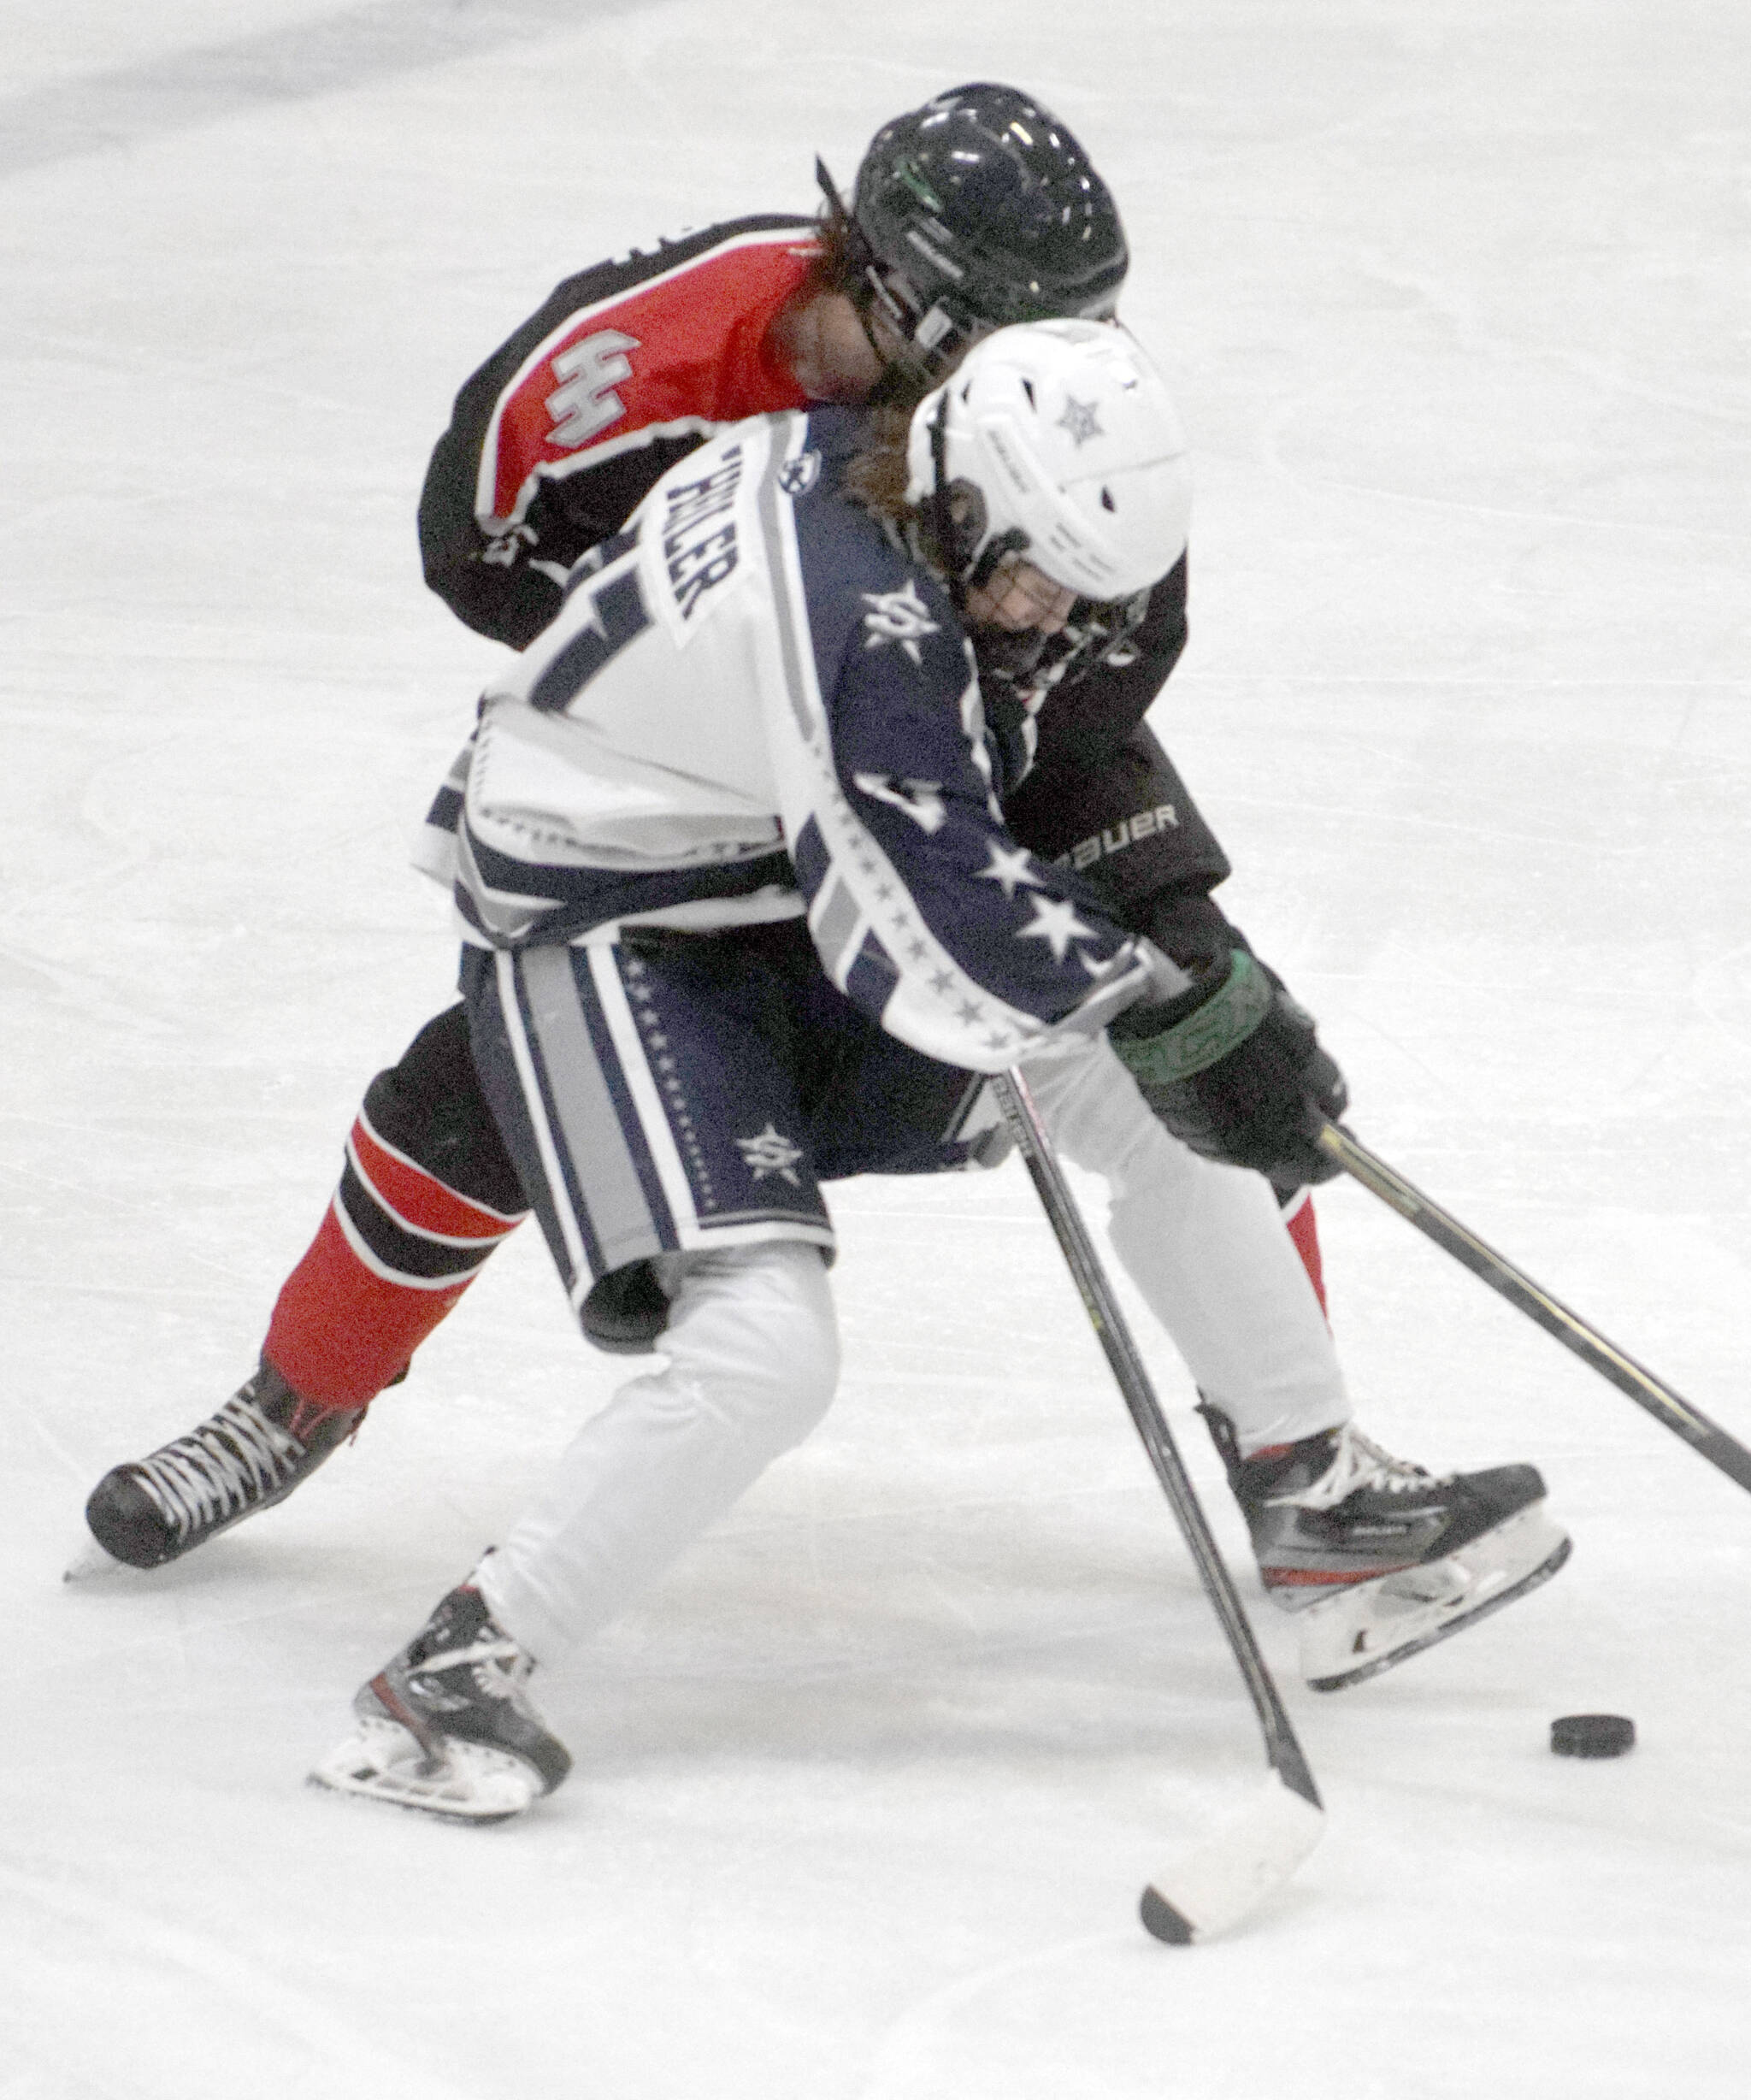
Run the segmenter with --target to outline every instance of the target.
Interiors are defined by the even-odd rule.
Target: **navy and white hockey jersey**
[[[518,649],[528,645],[559,609],[566,573],[591,546],[618,532],[660,475],[716,430],[750,416],[810,405],[777,345],[778,316],[808,289],[817,257],[812,221],[770,215],[735,220],[582,271],[563,280],[467,380],[432,457],[419,507],[419,541],[427,582],[466,623]],[[1041,718],[1035,771],[1005,804],[1009,824],[1035,853],[1083,870],[1116,916],[1181,955],[1232,934],[1207,893],[1230,872],[1220,846],[1144,717],[1186,645],[1185,560],[1152,592],[1145,620],[1128,650],[1076,684],[1059,687]]]
[[[576,564],[559,615],[483,697],[477,734],[433,811],[433,825],[454,835],[454,892],[469,941],[494,947],[608,939],[627,923],[705,930],[804,914],[829,977],[860,1009],[925,1055],[981,1071],[1009,1066],[1091,1001],[1103,1016],[1136,994],[1147,974],[1134,941],[1064,874],[1015,843],[997,805],[973,659],[946,591],[839,487],[867,424],[858,411],[820,409],[735,425],[664,475],[622,532]]]

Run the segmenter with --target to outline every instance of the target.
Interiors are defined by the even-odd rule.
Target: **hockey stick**
[[[1338,1124],[1324,1123],[1318,1132],[1318,1143],[1343,1170],[1741,1486],[1751,1491],[1751,1451],[1447,1213]]]
[[[1147,1886],[1141,1902],[1141,1921],[1155,1938],[1178,1945],[1205,1939],[1239,1923],[1294,1872],[1324,1833],[1324,1812],[1314,1781],[1111,1287],[1021,1073],[1014,1071],[993,1077],[995,1097],[1021,1153],[1153,1467],[1170,1502],[1252,1699],[1262,1730],[1270,1773],[1256,1802]]]

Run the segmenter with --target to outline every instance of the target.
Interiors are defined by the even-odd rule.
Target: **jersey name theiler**
[[[705,593],[734,571],[739,558],[734,517],[723,515],[732,510],[742,474],[743,458],[740,445],[728,447],[716,470],[697,480],[674,486],[668,490],[662,547],[670,586],[682,617],[690,619]]]
[[[1055,864],[1070,866],[1077,870],[1084,870],[1104,857],[1115,854],[1134,843],[1180,825],[1176,811],[1173,805],[1162,805],[1137,813],[1079,843],[1058,858]]]

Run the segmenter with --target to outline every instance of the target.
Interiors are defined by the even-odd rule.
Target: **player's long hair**
[[[910,407],[884,404],[871,410],[864,442],[846,469],[842,485],[845,493],[899,537],[940,575],[948,575],[951,569],[928,510],[921,510],[905,499],[909,476],[907,450],[911,416]]]
[[[886,352],[872,324],[871,252],[867,240],[846,215],[836,190],[829,191],[816,213],[812,238],[818,254],[805,282],[793,298],[799,305],[821,294],[836,294],[850,300],[884,369],[870,398],[870,405],[891,405],[908,410],[951,370],[955,359],[940,358],[938,369],[927,372],[912,361],[893,357],[892,345]]]
[[[834,292],[853,298],[854,304],[862,286],[862,272],[854,253],[851,224],[836,197],[825,198],[815,214],[813,239],[819,254],[811,274],[809,289]]]

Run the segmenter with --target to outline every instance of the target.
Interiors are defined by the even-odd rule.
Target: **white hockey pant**
[[[807,1436],[826,1411],[837,1382],[840,1345],[826,1270],[817,1247],[793,1240],[660,1258],[674,1308],[661,1344],[669,1367],[630,1380],[570,1443],[538,1497],[475,1578],[497,1620],[532,1654],[545,1663],[604,1625],[646,1591],[696,1537],[724,1514],[772,1460]]]
[[[1351,1411],[1332,1341],[1313,1287],[1282,1224],[1273,1193],[1263,1176],[1207,1161],[1168,1134],[1149,1109],[1103,1035],[1088,1047],[1054,1052],[1029,1062],[1023,1072],[1053,1143],[1065,1160],[1105,1177],[1110,1194],[1109,1235],[1116,1253],[1188,1366],[1200,1392],[1234,1421],[1243,1454],[1337,1425]]]

